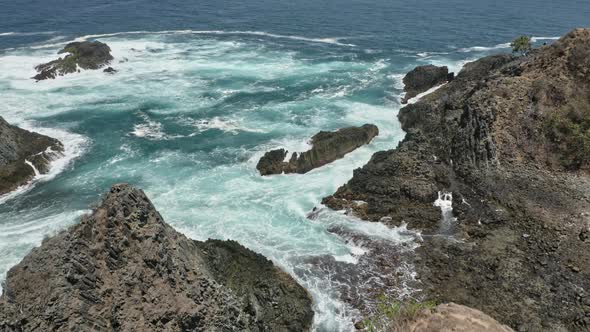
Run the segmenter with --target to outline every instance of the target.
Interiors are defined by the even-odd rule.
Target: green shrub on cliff
[[[560,153],[560,159],[562,166],[571,169],[578,169],[590,165],[590,102],[582,97],[574,100],[570,100],[568,104],[548,114],[545,123],[547,137],[555,144]]]
[[[431,310],[435,308],[437,304],[433,301],[419,302],[413,299],[410,299],[402,301],[382,295],[377,298],[377,302],[378,300],[376,313],[362,321],[362,327],[371,332],[384,331],[398,331],[398,326],[401,328],[404,324],[415,319],[425,310]]]
[[[510,45],[512,48],[513,53],[519,53],[522,55],[526,55],[532,50],[531,37],[524,35],[522,35],[513,40]]]

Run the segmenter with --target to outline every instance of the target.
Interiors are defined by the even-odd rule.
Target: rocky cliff
[[[95,70],[103,67],[109,64],[113,58],[110,52],[111,51],[108,45],[97,41],[84,41],[82,42],[73,42],[66,45],[58,54],[68,53],[66,55],[50,62],[36,66],[35,68],[39,73],[32,78],[38,81],[40,80],[51,79],[68,74],[78,72],[82,69]],[[111,67],[109,72],[115,72]]]
[[[335,209],[347,209],[361,218],[397,225],[404,223],[423,232],[424,242],[419,249],[414,263],[419,271],[423,297],[441,302],[452,301],[479,309],[519,331],[574,331],[590,328],[590,173],[590,29],[576,29],[550,46],[544,46],[524,58],[507,55],[490,56],[466,65],[452,82],[400,111],[399,118],[407,135],[395,150],[377,152],[363,168],[355,170],[353,178],[322,202]]]
[[[234,241],[209,240],[204,242],[190,240],[167,225],[143,192],[126,184],[114,185],[99,207],[90,215],[83,217],[79,224],[45,241],[8,272],[3,295],[0,299],[0,331],[309,331],[313,317],[312,302],[307,292],[288,275],[263,256],[250,251]]]
[[[289,151],[282,149],[273,150],[268,152],[262,157],[257,165],[257,170],[263,175],[267,175],[287,173],[305,173],[313,169],[317,168],[341,158],[348,153],[370,142],[374,137],[378,135],[378,128],[374,125],[366,124],[360,127],[353,127],[343,128],[333,132],[328,132],[322,131],[313,136],[311,140],[312,149],[301,153],[294,152],[287,162],[285,159]]]
[[[49,165],[52,160],[62,155],[63,151],[63,147],[62,143],[55,139],[19,128],[8,123],[0,116],[0,194],[6,193],[15,189],[19,186],[23,185],[35,178],[36,172],[43,174],[49,172]]]

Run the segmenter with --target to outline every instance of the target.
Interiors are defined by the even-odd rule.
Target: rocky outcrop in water
[[[13,190],[20,186],[25,184],[33,179],[38,171],[41,175],[49,171],[50,162],[56,158],[61,156],[64,150],[62,143],[55,139],[36,133],[25,130],[9,124],[0,116],[0,195]]]
[[[407,73],[403,79],[405,95],[402,101],[403,105],[411,99],[428,90],[436,86],[452,80],[454,78],[454,74],[448,72],[448,68],[445,66],[423,65],[415,68],[411,71]]]
[[[78,72],[82,69],[89,70],[94,70],[99,69],[109,64],[113,59],[108,45],[98,41],[85,41],[81,42],[73,42],[66,45],[58,54],[69,53],[65,56],[47,63],[38,65],[35,68],[39,73],[32,78],[38,81],[40,80],[51,79],[68,74]]]
[[[290,276],[264,257],[249,250],[234,241],[209,240],[205,242],[190,240],[167,225],[143,192],[126,184],[114,185],[99,207],[90,215],[83,217],[79,224],[45,241],[8,272],[3,294],[0,298],[0,331],[259,331],[308,331],[313,320],[312,302],[307,292]]]
[[[333,195],[324,199],[324,204],[335,209],[346,209],[364,219],[384,222],[391,225],[406,223],[412,228],[420,230],[424,239],[414,262],[422,288],[421,297],[439,302],[456,302],[482,311],[520,331],[577,331],[590,328],[590,242],[587,235],[590,223],[590,100],[590,29],[576,29],[550,46],[545,46],[525,57],[506,55],[490,56],[466,65],[453,81],[417,102],[402,109],[398,116],[407,135],[396,149],[376,153],[363,168],[355,170],[353,178]],[[452,216],[443,218],[440,208],[433,205],[440,192],[452,192],[453,201],[448,201]],[[451,234],[441,234],[442,223],[451,223]]]
[[[370,143],[373,138],[378,135],[378,128],[374,125],[366,124],[360,127],[353,127],[343,128],[333,132],[328,132],[322,131],[312,137],[311,142],[312,148],[305,152],[299,154],[296,152],[292,154],[288,161],[284,161],[289,151],[282,149],[273,150],[267,153],[261,158],[256,167],[261,175],[267,175],[287,173],[305,173],[341,158],[348,153],[353,151],[363,145]]]

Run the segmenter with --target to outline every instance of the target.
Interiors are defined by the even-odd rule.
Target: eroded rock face
[[[418,66],[411,71],[407,73],[403,79],[405,95],[402,101],[403,104],[407,103],[410,99],[415,97],[421,93],[425,92],[436,86],[452,80],[454,78],[454,74],[448,72],[448,67],[444,66],[425,65],[421,66]]]
[[[81,69],[86,69],[95,70],[103,67],[109,64],[114,57],[111,55],[109,46],[98,41],[85,41],[81,42],[73,42],[66,45],[58,54],[69,53],[65,56],[47,63],[38,65],[35,68],[39,73],[32,78],[36,80],[54,79],[59,76],[77,72]]]
[[[322,202],[333,209],[345,209],[364,219],[384,222],[396,226],[406,222],[409,227],[422,231],[424,242],[418,250],[418,258],[415,263],[423,285],[422,297],[440,302],[456,302],[482,311],[517,330],[538,331],[572,331],[590,328],[590,297],[586,294],[590,286],[590,244],[583,231],[590,222],[590,137],[578,134],[590,128],[590,76],[584,75],[590,54],[590,29],[576,29],[551,45],[542,48],[525,57],[506,55],[492,56],[467,64],[454,80],[416,103],[403,107],[398,116],[407,135],[396,150],[377,152],[363,168],[355,170],[353,178]],[[439,192],[453,192],[452,212],[456,219],[454,241],[438,235],[442,217],[440,208],[433,206]],[[360,207],[355,201],[367,202]]]
[[[64,150],[62,143],[55,139],[36,133],[25,130],[9,124],[0,116],[0,194],[6,193],[15,189],[19,186],[24,185],[35,177],[35,170],[42,174],[49,172],[49,165],[52,160],[61,156]]]
[[[126,184],[114,185],[99,207],[90,215],[83,217],[79,224],[45,241],[8,272],[4,292],[0,300],[0,331],[7,331],[231,331],[309,331],[313,317],[312,302],[307,292],[288,275],[263,256],[250,251],[234,241],[209,240],[204,242],[190,240],[167,225],[143,192]]]
[[[341,158],[348,153],[353,151],[359,147],[369,143],[374,137],[378,135],[378,128],[374,125],[366,124],[360,127],[353,127],[343,128],[333,132],[320,132],[312,137],[311,142],[312,148],[305,152],[299,154],[294,152],[288,161],[284,161],[289,151],[282,149],[273,150],[267,153],[262,157],[257,165],[257,170],[263,175],[267,175],[287,173],[298,173],[302,174],[336,160]]]
[[[418,315],[413,321],[398,323],[387,332],[469,332],[513,332],[513,330],[507,326],[501,324],[489,316],[480,311],[464,306],[453,303],[449,303],[439,305],[432,310],[425,310]]]

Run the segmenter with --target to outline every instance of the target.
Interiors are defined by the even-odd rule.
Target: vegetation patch
[[[380,331],[385,331],[392,332],[403,331],[404,327],[407,323],[415,320],[425,313],[434,309],[438,304],[434,301],[425,301],[421,302],[414,299],[399,300],[385,295],[382,295],[377,298],[378,301],[375,313],[369,317],[363,320],[360,324],[365,331],[375,332]]]
[[[577,98],[571,100],[565,105],[550,113],[546,116],[545,125],[546,136],[556,147],[560,154],[560,161],[563,167],[574,170],[587,167],[590,162],[590,101],[583,98]]]

